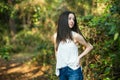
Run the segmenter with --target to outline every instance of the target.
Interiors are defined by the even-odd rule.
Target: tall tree
[[[16,30],[14,18],[10,15],[9,20],[10,33],[13,38],[16,33]],[[10,8],[13,8],[13,5],[12,0],[8,0],[8,4],[12,7]],[[11,12],[12,14],[12,11]]]

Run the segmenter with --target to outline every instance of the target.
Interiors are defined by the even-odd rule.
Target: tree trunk
[[[16,30],[15,23],[14,19],[10,17],[9,20],[10,33],[12,37],[14,37],[16,33]],[[8,0],[8,3],[10,6],[14,6],[12,4],[12,0]]]
[[[12,37],[14,37],[16,33],[16,30],[15,23],[14,19],[10,18],[9,21],[10,33]]]

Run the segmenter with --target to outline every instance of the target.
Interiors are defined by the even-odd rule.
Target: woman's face
[[[70,13],[68,16],[68,22],[69,28],[73,28],[73,27],[75,23],[74,19],[75,20],[74,14]]]

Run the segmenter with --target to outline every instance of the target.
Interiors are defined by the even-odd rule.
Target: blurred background
[[[0,80],[58,80],[58,77],[56,77],[55,72],[55,62],[54,49],[53,44],[51,40],[51,36],[55,33],[56,29],[57,23],[58,18],[61,13],[66,10],[70,10],[74,12],[76,14],[79,27],[81,31],[85,37],[94,47],[94,49],[81,60],[81,63],[84,76],[84,80],[120,80],[120,0],[0,0]],[[82,47],[80,46],[79,45],[79,49],[80,53],[82,51]]]

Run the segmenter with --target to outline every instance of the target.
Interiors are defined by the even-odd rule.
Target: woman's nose
[[[71,19],[72,24],[73,22],[75,21]]]

